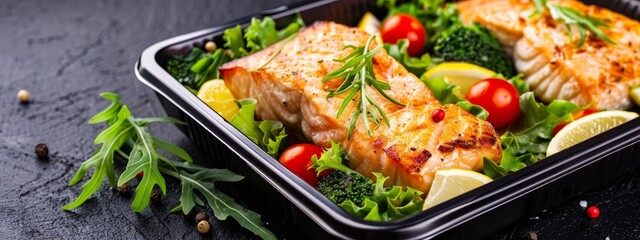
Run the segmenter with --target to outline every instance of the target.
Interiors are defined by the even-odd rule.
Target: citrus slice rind
[[[239,109],[235,102],[235,98],[231,92],[226,86],[222,80],[212,80],[203,84],[198,92],[197,96],[215,111],[221,115],[226,120],[230,121]]]
[[[436,171],[433,182],[424,204],[423,209],[426,209],[441,203],[492,181],[492,179],[480,173],[474,171],[461,169],[445,169]]]
[[[633,112],[613,110],[615,111],[604,111],[588,115],[569,123],[552,138],[546,152],[547,156],[551,155],[577,144],[583,141],[624,123],[639,116],[637,113]]]
[[[447,62],[440,64],[426,72],[423,76],[430,79],[433,79],[441,77],[445,77],[446,82],[460,87],[460,91],[459,93],[460,97],[464,97],[470,88],[476,83],[481,80],[495,76],[497,74],[490,70],[474,64],[462,62]]]

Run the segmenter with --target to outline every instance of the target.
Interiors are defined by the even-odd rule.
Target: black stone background
[[[206,235],[198,234],[192,219],[168,212],[178,202],[179,182],[168,180],[168,197],[137,214],[130,209],[131,197],[124,197],[104,183],[101,189],[81,207],[71,212],[62,211],[60,207],[74,199],[81,192],[81,183],[71,188],[67,184],[83,160],[97,147],[92,145],[93,138],[105,127],[86,124],[88,119],[108,104],[97,95],[104,91],[117,92],[137,117],[161,116],[165,115],[153,91],[136,80],[132,68],[143,49],[154,43],[167,38],[205,28],[255,12],[293,2],[297,0],[258,1],[248,0],[193,0],[189,1],[151,0],[130,1],[114,0],[81,1],[57,0],[2,0],[0,4],[0,239],[108,239],[197,239],[202,238],[225,239],[246,239],[255,237],[232,220],[224,221],[211,220],[213,233]],[[495,234],[492,239],[606,239],[640,239],[640,173],[636,171],[507,228]],[[206,157],[174,126],[158,125],[150,128],[154,135],[184,147],[200,164],[205,164]],[[306,233],[296,230],[292,223],[278,219],[278,213],[261,213],[271,229],[283,239],[303,239]],[[588,219],[578,203],[581,199],[600,207],[602,214],[597,220]],[[34,153],[34,146],[40,142],[49,144],[50,160],[38,160]],[[24,105],[16,101],[16,94],[21,88],[31,92],[31,103]],[[220,187],[233,194],[243,190],[224,185]]]

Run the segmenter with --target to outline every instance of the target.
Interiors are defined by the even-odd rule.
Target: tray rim
[[[471,205],[489,201],[495,198],[517,199],[553,181],[559,181],[564,177],[594,163],[608,155],[617,153],[618,151],[601,152],[586,156],[607,146],[611,149],[620,149],[640,142],[640,119],[636,119],[604,133],[596,138],[592,138],[569,149],[565,150],[516,172],[415,215],[391,222],[370,222],[351,216],[287,170],[272,157],[267,154],[190,92],[165,71],[156,60],[157,55],[163,50],[171,46],[218,33],[237,24],[247,25],[250,18],[257,15],[261,17],[268,16],[275,18],[339,1],[333,0],[311,1],[302,1],[302,6],[292,7],[280,7],[265,11],[265,14],[255,14],[218,25],[214,27],[172,37],[156,43],[146,48],[134,66],[134,71],[138,80],[158,93],[205,129],[233,152],[275,189],[310,218],[324,230],[337,237],[350,238],[354,236],[338,231],[335,222],[344,227],[379,233],[396,230],[420,229],[423,234],[411,238],[434,237],[491,210],[498,208],[509,202],[502,202],[489,207],[469,209]],[[446,217],[449,224],[435,224],[433,216]],[[280,173],[280,179],[274,179],[266,174]],[[452,213],[458,213],[464,209],[466,214],[456,214],[455,219],[450,218]],[[553,173],[561,166],[567,167],[561,171]],[[238,141],[228,141],[230,137],[235,137]],[[516,187],[518,191],[506,192]],[[580,165],[574,162],[586,163]],[[210,127],[217,127],[216,131]]]

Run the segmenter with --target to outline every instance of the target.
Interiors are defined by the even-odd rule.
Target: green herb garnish
[[[588,30],[595,34],[599,38],[608,43],[615,45],[616,43],[607,36],[599,27],[605,27],[609,29],[610,25],[600,19],[589,16],[569,7],[564,6],[547,2],[547,0],[534,0],[534,2],[536,9],[530,17],[534,16],[542,12],[545,7],[548,9],[553,19],[562,21],[565,25],[569,33],[570,38],[572,38],[572,31],[570,25],[575,24],[579,30],[580,38],[577,47],[581,47],[586,39],[586,31]]]
[[[384,90],[391,90],[390,84],[377,80],[374,73],[372,59],[375,54],[382,48],[382,44],[372,50],[368,50],[375,36],[371,35],[364,46],[358,47],[351,45],[346,46],[342,49],[353,49],[353,51],[342,59],[337,59],[333,61],[344,63],[343,66],[327,74],[322,80],[323,83],[336,78],[344,78],[343,82],[337,89],[333,89],[328,92],[327,98],[346,93],[348,94],[343,101],[336,117],[340,117],[350,102],[360,93],[356,102],[356,106],[351,118],[348,130],[348,140],[353,133],[358,117],[362,116],[363,123],[369,136],[372,136],[369,121],[375,122],[377,128],[380,124],[380,117],[383,117],[385,123],[389,126],[389,121],[383,110],[373,98],[367,89],[367,86],[371,86],[376,89],[381,96],[393,103],[402,106],[406,106],[385,93]],[[374,107],[374,110],[370,109],[370,105]]]
[[[212,169],[201,167],[191,163],[192,159],[183,149],[171,143],[165,142],[154,137],[147,130],[147,126],[153,123],[161,122],[179,124],[185,124],[173,118],[136,118],[132,116],[127,106],[122,104],[118,95],[111,93],[101,93],[104,98],[112,101],[111,105],[90,119],[89,123],[94,124],[106,122],[109,126],[97,136],[93,144],[103,144],[90,158],[84,161],[70,182],[70,187],[80,182],[90,168],[95,168],[91,179],[84,184],[82,192],[74,201],[62,207],[63,210],[71,210],[81,205],[99,190],[106,176],[111,187],[122,186],[132,179],[140,172],[145,173],[136,189],[136,193],[132,203],[132,209],[136,212],[141,212],[148,206],[152,190],[157,185],[165,195],[166,188],[164,175],[179,179],[182,184],[182,195],[180,199],[180,205],[171,211],[182,210],[184,214],[188,214],[195,205],[206,206],[198,192],[206,199],[207,205],[214,211],[214,215],[220,220],[225,220],[229,215],[237,220],[242,226],[265,239],[276,239],[275,235],[267,229],[260,219],[260,215],[241,206],[230,197],[214,188],[215,182],[235,182],[244,178],[226,169]],[[114,166],[115,153],[128,161],[126,168],[119,178],[116,185],[116,176]],[[159,153],[157,149],[162,149],[186,161],[182,162],[171,160]],[[124,149],[131,149],[128,153]]]

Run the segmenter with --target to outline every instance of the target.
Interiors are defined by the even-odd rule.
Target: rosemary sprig
[[[581,47],[584,43],[586,38],[586,30],[590,31],[596,35],[599,38],[608,43],[615,45],[616,43],[607,36],[599,27],[605,27],[609,29],[610,25],[600,19],[589,16],[569,7],[564,6],[547,2],[547,0],[533,0],[535,5],[536,9],[531,15],[530,17],[534,16],[542,12],[544,7],[548,9],[553,19],[562,21],[568,30],[571,39],[573,34],[570,25],[574,23],[577,27],[580,35],[580,39],[577,47]]]
[[[367,86],[371,86],[377,90],[382,96],[391,102],[398,105],[405,106],[385,93],[384,90],[391,90],[390,84],[376,79],[373,68],[372,57],[382,48],[382,44],[371,50],[369,48],[375,36],[371,36],[364,46],[358,47],[351,45],[347,45],[342,49],[353,49],[353,51],[342,59],[337,59],[333,61],[344,63],[343,66],[327,74],[322,80],[323,83],[329,80],[339,78],[344,78],[342,84],[336,89],[331,89],[328,94],[327,98],[342,94],[347,94],[341,105],[336,117],[340,117],[350,102],[360,93],[356,103],[356,107],[350,120],[350,124],[348,130],[348,138],[349,140],[355,128],[358,117],[361,116],[368,135],[371,136],[370,121],[376,124],[376,129],[380,124],[380,117],[383,117],[385,123],[389,126],[389,120],[381,107],[377,103],[367,89]],[[369,109],[372,105],[374,109]]]

